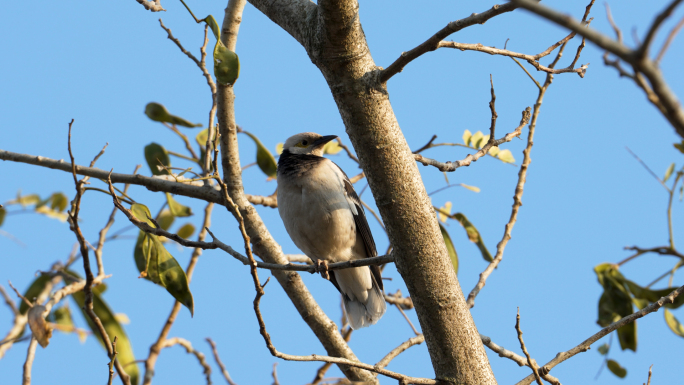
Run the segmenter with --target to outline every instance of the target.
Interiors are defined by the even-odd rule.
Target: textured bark
[[[358,17],[358,3],[354,1],[319,0],[317,9],[310,9],[305,19],[299,21],[306,26],[297,25],[290,18],[298,16],[294,12],[272,15],[273,3],[257,0],[249,1],[302,43],[314,64],[320,69],[330,88],[365,173],[388,232],[397,267],[411,294],[425,338],[437,379],[459,384],[496,384],[483,346],[453,269],[431,204],[414,159],[393,112],[387,91],[378,76],[380,70],[373,61]],[[309,31],[310,35],[302,37],[300,31]],[[287,17],[287,24],[280,21]]]
[[[229,195],[238,206],[244,219],[245,227],[253,246],[253,252],[266,262],[284,264],[289,262],[279,245],[273,238],[255,209],[244,195],[241,173],[234,106],[234,94],[232,86],[219,85],[217,97],[222,171]],[[298,273],[287,271],[272,271],[271,274],[275,277],[295,306],[301,316],[320,341],[329,355],[359,361],[343,338],[334,322],[327,317],[306,287]],[[229,23],[239,23],[239,18],[231,12],[231,3],[242,0],[230,0],[222,28],[222,40],[229,49],[234,50],[237,28]],[[340,368],[346,377],[353,381],[361,381],[370,384],[377,383],[375,376],[366,370],[340,365]]]

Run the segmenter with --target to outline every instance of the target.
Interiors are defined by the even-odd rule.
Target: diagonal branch
[[[619,328],[660,309],[665,304],[673,303],[676,298],[684,292],[684,285],[650,305],[641,310],[624,317],[601,330],[570,350],[558,353],[555,358],[542,367],[541,369],[548,372],[554,367],[577,354],[589,350],[592,344]],[[534,375],[530,375],[515,385],[530,385],[534,380]]]
[[[463,29],[476,24],[483,24],[490,19],[501,14],[512,11],[517,8],[516,4],[510,2],[503,5],[495,5],[490,9],[481,13],[475,13],[468,17],[451,22],[427,40],[416,47],[407,52],[403,52],[400,57],[393,62],[389,67],[381,71],[380,78],[380,83],[385,83],[393,76],[402,71],[407,64],[424,54],[437,49],[441,41],[450,35]]]

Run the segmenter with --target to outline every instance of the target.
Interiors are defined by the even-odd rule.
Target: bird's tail
[[[348,321],[353,329],[357,329],[375,324],[383,315],[386,310],[386,303],[383,294],[373,277],[373,285],[371,290],[368,290],[368,295],[365,302],[355,299],[350,299],[347,295],[343,294],[344,303]]]

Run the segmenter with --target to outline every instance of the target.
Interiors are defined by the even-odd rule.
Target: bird
[[[323,156],[325,144],[338,137],[334,135],[323,136],[309,131],[292,136],[285,141],[278,163],[277,172],[277,186],[278,210],[287,232],[296,246],[310,258],[323,277],[329,279],[342,295],[348,322],[354,330],[375,324],[386,311],[381,272],[377,265],[327,271],[327,264],[373,257],[377,256],[376,246],[365,215],[361,201],[348,177],[338,165]]]

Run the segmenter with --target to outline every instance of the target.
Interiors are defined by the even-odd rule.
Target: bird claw
[[[324,260],[317,260],[314,265],[314,269],[316,273],[320,273],[323,278],[327,280],[331,280],[330,279],[328,268],[328,262]]]

